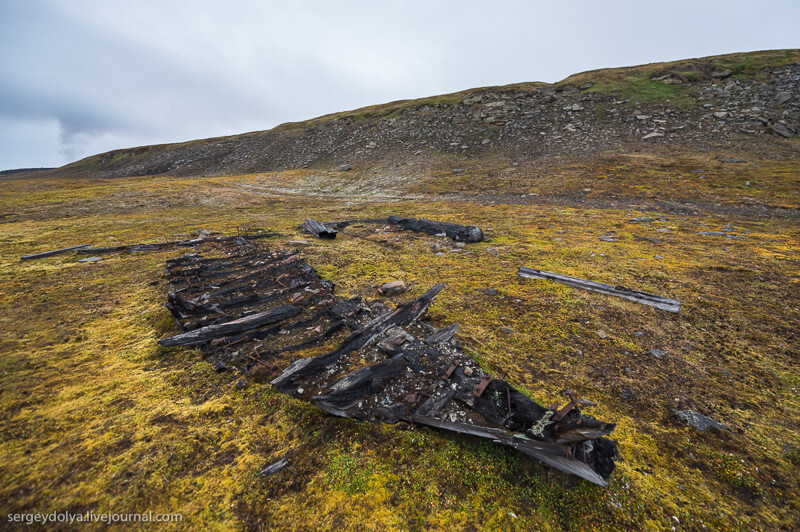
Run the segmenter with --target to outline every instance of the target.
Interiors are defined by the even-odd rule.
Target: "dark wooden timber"
[[[304,221],[302,225],[305,230],[313,234],[319,238],[326,239],[336,239],[337,231],[315,220],[309,218]]]
[[[484,236],[482,230],[475,226],[466,226],[452,223],[435,221],[423,219],[404,218],[396,216],[391,216],[387,219],[389,223],[400,226],[404,229],[434,235],[438,235],[443,234],[456,241],[469,243],[484,241]]]
[[[80,254],[99,254],[119,252],[141,252],[165,249],[173,247],[193,247],[207,243],[223,243],[236,241],[238,239],[245,241],[281,236],[279,233],[263,233],[265,234],[235,236],[208,238],[200,238],[188,240],[146,244],[137,244],[108,247],[89,249],[80,249],[76,252]]]
[[[29,260],[43,258],[55,255],[90,247],[92,244],[81,244],[83,245],[74,246],[35,254],[23,256],[22,255],[21,260]]]
[[[160,340],[159,344],[166,346],[189,345],[202,343],[216,338],[254,329],[266,325],[272,324],[287,318],[295,316],[300,313],[301,309],[292,305],[285,305],[275,309],[248,316],[219,325],[211,325]]]
[[[658,308],[673,313],[679,313],[681,304],[679,300],[672,299],[634,290],[620,286],[614,286],[553,273],[526,267],[519,267],[518,275],[528,278],[552,280],[570,286],[611,295]]]

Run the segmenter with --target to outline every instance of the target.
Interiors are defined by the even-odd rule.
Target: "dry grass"
[[[491,189],[500,195],[558,187],[609,201],[624,196],[617,207],[606,208],[440,201],[433,195],[451,186],[434,180],[415,188],[423,199],[406,203],[305,195],[315,181],[308,172],[198,179],[136,178],[115,181],[7,180],[0,192],[0,295],[2,419],[0,485],[3,514],[28,511],[181,512],[188,528],[336,529],[603,529],[684,528],[769,529],[795,526],[800,516],[800,401],[798,397],[800,230],[794,217],[743,218],[735,211],[679,215],[631,208],[627,199],[742,206],[753,202],[790,211],[798,209],[798,163],[769,161],[733,167],[716,164],[709,159],[620,157],[543,174],[538,182],[493,181]],[[89,242],[97,246],[170,240],[203,228],[228,235],[244,224],[284,232],[274,247],[299,236],[295,227],[305,216],[323,220],[382,216],[394,213],[470,223],[489,228],[490,241],[468,246],[466,252],[433,255],[426,235],[378,231],[376,226],[350,227],[335,241],[314,241],[303,255],[323,276],[336,282],[338,294],[375,297],[374,284],[400,278],[413,285],[412,298],[437,281],[448,285],[428,314],[435,326],[460,322],[459,340],[483,366],[548,405],[570,386],[599,404],[589,413],[616,423],[621,457],[609,488],[604,489],[561,475],[509,451],[423,429],[366,424],[332,418],[258,383],[238,391],[241,375],[217,374],[192,349],[160,349],[155,341],[175,329],[164,307],[163,263],[179,251],[110,256],[95,264],[79,264],[71,254],[21,263],[20,255]],[[685,303],[679,316],[600,295],[515,276],[520,264],[679,298]],[[690,407],[727,424],[729,430],[699,434],[678,422],[671,411]],[[292,467],[273,477],[257,477],[258,470],[288,454]],[[732,224],[736,238],[697,235]],[[631,217],[663,215],[665,220],[634,224]],[[347,182],[316,184],[324,196]],[[662,360],[647,354],[651,348],[667,352]],[[618,242],[602,242],[599,236],[614,233]],[[707,180],[690,173],[699,163]],[[512,172],[500,162],[490,171]],[[498,288],[497,297],[477,291]]]

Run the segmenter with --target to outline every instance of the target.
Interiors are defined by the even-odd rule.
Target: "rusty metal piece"
[[[453,360],[451,366],[445,371],[444,376],[445,379],[449,379],[455,370],[460,364],[460,363],[455,360]]]
[[[473,392],[476,397],[480,397],[484,392],[486,388],[492,380],[492,375],[487,375],[479,384],[475,386]]]
[[[569,389],[564,393],[569,397],[570,401],[560,410],[552,417],[553,422],[557,422],[562,419],[572,410],[579,407],[580,402],[580,398],[576,397],[573,390]]]

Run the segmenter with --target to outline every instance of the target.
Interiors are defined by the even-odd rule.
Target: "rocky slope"
[[[56,171],[60,174],[78,174],[99,177],[119,177],[164,174],[177,175],[230,175],[305,167],[330,168],[367,163],[421,159],[432,155],[471,159],[497,153],[515,160],[547,160],[560,156],[583,156],[626,149],[644,143],[696,148],[735,145],[769,151],[785,140],[800,136],[800,49],[732,55],[627,68],[595,71],[573,76],[557,84],[533,83],[478,89],[427,99],[392,103],[324,117],[302,123],[286,124],[269,131],[183,143],[118,150],[84,159]]]

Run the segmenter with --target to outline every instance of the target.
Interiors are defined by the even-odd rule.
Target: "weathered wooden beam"
[[[280,233],[263,233],[265,234],[206,238],[200,238],[188,240],[163,242],[159,243],[126,245],[109,247],[89,249],[90,250],[82,249],[76,251],[80,254],[97,254],[119,252],[140,252],[158,250],[173,247],[193,247],[200,244],[216,242],[217,243],[230,242],[238,239],[251,240],[281,236]]]
[[[309,218],[304,221],[302,225],[305,230],[313,234],[319,238],[326,239],[336,239],[337,231],[315,220]]]
[[[484,236],[482,230],[476,226],[467,226],[446,222],[441,222],[423,219],[404,218],[396,216],[391,216],[387,219],[389,223],[400,226],[404,229],[433,235],[444,234],[455,241],[472,243],[473,242],[480,242],[484,240]]]
[[[254,329],[266,325],[272,324],[287,318],[295,316],[302,312],[301,308],[291,305],[285,305],[274,309],[248,316],[222,324],[211,325],[159,340],[159,344],[163,346],[192,345],[202,343],[216,338]]]
[[[434,286],[417,299],[398,306],[394,311],[388,312],[376,318],[346,338],[341,346],[333,351],[323,355],[297,360],[272,381],[272,385],[282,389],[290,387],[295,380],[302,376],[313,374],[338,361],[342,356],[365,347],[383,332],[397,325],[404,325],[412,322],[425,312],[436,295],[443,289],[444,285],[440,283]]]
[[[87,248],[91,246],[91,244],[83,244],[81,245],[75,246],[39,253],[30,255],[22,256],[20,260],[29,260],[43,258],[59,254],[82,249]],[[93,249],[88,251],[93,252]]]
[[[594,291],[630,300],[638,303],[655,307],[670,312],[679,313],[681,305],[681,301],[634,290],[623,287],[604,284],[526,267],[519,267],[518,275],[528,278],[551,280],[570,286],[587,290]]]

